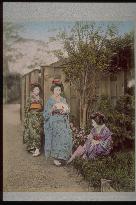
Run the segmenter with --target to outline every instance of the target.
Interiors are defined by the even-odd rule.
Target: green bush
[[[4,80],[4,86],[3,90],[4,98],[6,98],[6,102],[9,103],[14,103],[16,101],[18,104],[20,101],[20,74],[16,73],[9,73],[8,75],[4,77],[3,82]],[[5,94],[6,89],[7,91]]]
[[[117,191],[121,191],[128,192],[135,191],[135,163],[134,165],[135,159],[134,152],[118,152],[118,153],[111,155],[107,157],[103,156],[104,157],[99,157],[94,160],[85,160],[81,158],[77,157],[73,162],[74,167],[80,172],[89,183],[90,185],[94,187],[95,191],[100,191],[101,185],[101,179],[104,179],[111,180],[111,186]]]
[[[127,94],[125,95],[120,97],[119,100],[118,99],[115,107],[114,107],[107,96],[102,96],[98,103],[98,107],[97,108],[100,112],[104,113],[107,119],[106,124],[112,132],[113,134],[112,136],[114,144],[114,148],[118,150],[130,149],[134,148],[134,138],[135,130],[134,132],[135,124],[134,115],[135,111],[134,104],[134,96],[132,96]]]
[[[101,96],[97,103],[97,111],[99,111],[103,113],[106,117],[106,124],[113,134],[112,133],[113,145],[113,151],[127,150],[131,150],[134,149],[134,138],[135,130],[134,132],[135,124],[134,115],[135,111],[134,96],[133,96],[126,94],[125,96],[121,96],[119,100],[117,102],[115,108],[112,104],[110,100],[111,99],[106,96]],[[74,126],[73,135],[73,139],[74,145],[73,150],[75,150],[78,146],[83,144],[86,138],[86,135],[89,134],[92,128],[92,121],[90,120],[89,119],[86,128],[84,129],[84,133],[80,133],[80,128],[79,130],[77,121],[74,116],[70,115],[70,121],[73,122]]]

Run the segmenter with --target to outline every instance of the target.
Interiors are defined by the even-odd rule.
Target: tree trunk
[[[83,119],[83,113],[82,110],[83,112],[82,105],[82,97],[80,97],[80,127],[82,127]]]
[[[86,124],[87,116],[87,112],[88,104],[83,102],[85,101],[84,100],[82,96],[80,98],[80,126],[81,128],[85,128]]]
[[[87,74],[88,74],[86,70],[83,74],[83,92],[81,96],[80,97],[80,105],[81,103],[80,110],[80,117],[81,115],[80,122],[80,126],[81,128],[85,128],[86,124],[86,119],[87,115],[86,117],[87,111],[86,96],[87,81]]]
[[[83,106],[83,120],[82,127],[85,128],[86,127],[87,119],[87,110],[88,106],[89,105],[85,104]]]

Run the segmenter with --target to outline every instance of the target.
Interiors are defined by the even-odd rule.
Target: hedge
[[[89,184],[91,186],[93,186],[95,191],[100,191],[101,185],[101,179],[104,179],[111,180],[111,185],[116,191],[123,192],[131,192],[135,191],[135,155],[133,151],[129,152],[120,152],[114,153],[108,156],[99,157],[94,160],[86,160],[79,157],[76,158],[72,163],[73,165]]]

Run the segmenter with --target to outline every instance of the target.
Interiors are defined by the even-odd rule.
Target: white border
[[[60,21],[91,20],[89,21],[127,21],[132,20],[136,22],[136,3],[40,3],[24,2],[26,3],[20,2],[3,2],[3,21],[9,20],[21,22],[22,21],[30,21],[33,19],[34,21],[38,20],[45,21],[54,21],[54,19]],[[118,192],[114,193],[108,192],[109,193],[101,192],[80,192],[48,192],[44,193],[40,192],[3,192],[3,200],[6,201],[136,201],[136,192]],[[136,38],[136,31],[135,33],[135,40]],[[136,51],[135,53],[135,60],[136,58]],[[135,31],[136,29],[136,23],[135,25]]]

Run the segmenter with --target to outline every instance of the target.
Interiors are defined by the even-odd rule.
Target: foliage
[[[114,144],[114,148],[120,149],[124,149],[129,148],[129,149],[133,147],[134,149],[134,126],[135,128],[134,121],[135,123],[134,116],[135,111],[134,104],[134,96],[132,96],[127,94],[123,96],[122,96],[118,99],[115,107],[113,107],[112,103],[111,103],[109,98],[106,96],[102,96],[100,100],[99,98],[97,110],[105,114],[107,121],[106,120],[106,125],[109,127],[113,134],[112,136]]]
[[[78,119],[73,115],[72,114],[70,111],[69,120],[71,124],[72,122],[72,126],[76,127],[78,130],[79,126]]]
[[[85,142],[87,136],[84,129],[80,128],[79,129],[75,127],[73,123],[71,121],[70,126],[72,131],[73,143],[73,152],[76,150],[79,145],[83,145]]]
[[[135,97],[127,94],[124,96],[120,97],[120,98],[117,102],[115,109],[116,110],[115,117],[115,123],[116,127],[113,128],[113,132],[117,133],[116,134],[115,139],[115,141],[120,143],[124,147],[129,146],[129,142],[130,143],[132,143],[132,145],[130,144],[131,147],[133,145],[134,148],[134,140],[135,130],[134,132],[135,125],[135,121],[134,117],[135,113],[134,102],[133,104],[134,98]]]
[[[106,124],[114,134],[112,136],[114,143],[114,149],[108,157],[107,156],[99,157],[94,160],[85,160],[81,158],[76,158],[73,162],[74,167],[84,176],[85,180],[87,180],[89,184],[95,188],[95,191],[100,191],[101,185],[101,179],[111,180],[111,186],[117,191],[122,191],[129,192],[135,190],[135,166],[134,161],[135,163],[134,149],[132,152],[132,148],[134,148],[134,113],[135,105],[134,100],[134,96],[126,94],[125,96],[120,97],[115,107],[112,106],[110,99],[106,96],[101,96],[101,99],[99,99],[97,106],[98,111],[104,113],[107,119]],[[90,130],[91,128],[91,122],[90,124]],[[128,147],[130,151],[128,153]]]
[[[128,47],[132,45],[133,47],[134,39],[134,31],[130,31],[129,33],[124,33],[126,34],[122,37],[121,35],[119,38],[119,36],[116,38],[110,41],[109,40],[110,46],[114,47],[113,48],[114,53],[115,52],[120,50],[121,49],[125,47]]]
[[[97,78],[101,71],[103,71],[109,64],[109,60],[112,55],[112,47],[109,46],[109,39],[114,39],[116,36],[116,32],[117,28],[112,24],[108,25],[105,30],[102,25],[98,27],[95,23],[83,22],[76,22],[74,26],[70,32],[60,32],[57,37],[63,43],[64,47],[64,52],[58,51],[57,56],[64,60],[65,64],[64,72],[66,77],[66,81],[70,81],[78,92],[80,97],[80,126],[84,127],[86,123],[86,113],[89,101],[95,96]],[[68,58],[69,59],[65,59],[63,55],[66,51]]]
[[[101,96],[97,101],[96,105],[96,110],[104,114],[106,118],[106,123],[105,121],[106,126],[110,129],[113,134],[112,135],[113,143],[114,147],[114,151],[121,150],[130,149],[134,149],[135,127],[135,99],[134,95],[131,95],[127,94],[123,96],[122,96],[118,99],[115,107],[113,106],[109,97],[107,96]],[[91,119],[88,119],[88,122],[85,128],[85,133],[88,134],[89,134],[92,128],[92,123]],[[93,113],[92,112],[88,114],[90,115]]]
[[[4,22],[3,25],[3,63],[3,89],[4,99],[4,103],[9,103],[14,101],[15,100],[19,100],[20,94],[20,75],[16,73],[12,74],[11,74],[9,70],[8,63],[9,61],[13,61],[15,56],[10,52],[14,50],[14,48],[12,48],[12,44],[20,38],[19,32],[22,27],[20,25],[9,22]]]
[[[73,162],[74,167],[79,171],[77,172],[81,173],[84,177],[84,179],[88,181],[90,185],[94,187],[95,191],[100,191],[101,185],[101,179],[104,179],[111,180],[111,186],[117,191],[119,191],[130,192],[135,190],[135,159],[134,152],[118,152],[118,153],[111,155],[107,157],[100,157],[94,160],[87,160],[77,157]]]
[[[106,124],[109,128],[109,121],[110,123],[113,119],[113,116],[114,108],[111,102],[109,97],[104,95],[101,95],[103,96],[97,98],[94,104],[94,109],[88,110],[88,118],[87,123],[85,129],[86,133],[90,133],[90,132],[92,128],[92,121],[90,117],[93,112],[97,112],[97,111],[101,112],[105,115],[107,120],[106,119]]]
[[[107,69],[106,67],[106,72],[110,72],[112,74],[121,70],[126,70],[130,67],[133,68],[134,66],[134,31],[132,31],[130,32],[125,34],[124,36],[116,38],[110,41],[109,40],[109,45],[112,46],[113,50],[113,54],[109,65]]]
[[[22,30],[22,26],[20,26],[20,25],[9,22],[4,22],[3,25],[3,37],[4,45],[7,46],[12,44],[12,43],[20,38],[19,31],[21,28]]]
[[[64,60],[65,67],[63,69],[66,77],[66,81],[70,81],[73,86],[78,91],[80,99],[80,125],[85,129],[86,122],[87,116],[86,118],[88,106],[93,103],[93,99],[96,95],[97,79],[101,74],[108,74],[120,70],[120,67],[125,68],[123,67],[129,64],[126,61],[126,56],[132,64],[131,57],[132,59],[132,52],[128,52],[129,48],[134,44],[134,32],[127,33],[123,36],[118,36],[118,30],[116,26],[111,23],[105,29],[101,23],[101,26],[97,26],[97,24],[93,22],[76,22],[71,31],[67,32],[60,32],[54,40],[59,40],[64,46],[63,50],[59,49],[54,51],[58,59]],[[118,58],[120,59],[119,66],[118,63]],[[67,58],[64,57],[67,52]],[[123,49],[127,48],[128,50]]]
[[[7,81],[3,84],[6,85],[7,85],[7,102],[10,103],[14,102],[15,101],[19,102],[20,98],[20,74],[16,73],[12,74],[8,74],[8,75],[4,77],[4,81]]]

